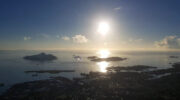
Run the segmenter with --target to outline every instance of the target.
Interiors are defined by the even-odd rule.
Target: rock
[[[169,56],[169,58],[178,58],[178,56]]]
[[[113,67],[112,70],[115,69],[116,73],[107,72],[107,73],[96,72],[82,73],[82,77],[77,78],[73,80],[68,79],[63,77],[51,77],[50,79],[33,81],[31,82],[27,82],[14,85],[6,92],[1,96],[0,95],[0,100],[123,100],[175,100],[179,100],[180,96],[180,68],[180,63],[174,63],[172,68],[166,69],[162,69],[150,70],[147,72],[122,72],[118,70],[142,70],[156,67],[141,65],[122,67],[124,68]],[[154,78],[154,75],[162,75],[159,77]],[[164,74],[168,72],[170,74]]]
[[[50,61],[58,59],[57,58],[57,57],[51,54],[41,53],[40,54],[28,56],[25,56],[24,59],[34,61],[41,61],[39,62]]]
[[[107,70],[111,72],[112,71],[118,71],[119,72],[123,70],[126,71],[132,71],[130,72],[135,71],[143,71],[152,69],[156,69],[157,67],[150,66],[142,65],[136,65],[132,66],[125,66],[127,67],[122,66],[112,67],[107,68]]]
[[[0,87],[3,87],[5,85],[2,83],[0,83]]]
[[[39,70],[35,71],[25,71],[25,73],[46,73],[55,74],[63,72],[75,72],[75,70]]]
[[[32,74],[32,77],[37,77],[39,75],[35,73],[36,74]]]
[[[89,60],[97,62],[104,61],[120,61],[127,60],[127,58],[117,57],[112,57],[104,58],[100,58],[96,56],[91,56],[86,58],[90,59]]]

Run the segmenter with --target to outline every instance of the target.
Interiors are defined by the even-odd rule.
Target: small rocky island
[[[174,55],[170,56],[168,57],[170,58],[180,58],[177,56],[172,56]]]
[[[38,61],[42,62],[47,61],[52,61],[57,59],[57,57],[51,54],[41,53],[40,54],[28,56],[23,57],[24,59],[34,61]]]
[[[57,74],[63,72],[75,72],[75,70],[39,70],[35,71],[31,70],[33,71],[25,71],[25,73],[44,73]]]
[[[100,58],[96,56],[90,56],[86,58],[89,59],[91,61],[97,62],[106,61],[122,61],[127,60],[127,58],[117,57],[112,57],[104,58]]]

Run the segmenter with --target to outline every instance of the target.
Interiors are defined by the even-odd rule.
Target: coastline
[[[81,73],[82,77],[78,77],[71,80],[67,78],[61,77],[53,77],[50,79],[36,81],[21,83],[13,85],[10,89],[1,96],[2,100],[11,100],[15,99],[22,100],[29,100],[27,99],[35,100],[36,97],[39,100],[67,100],[71,99],[86,100],[88,99],[97,100],[121,99],[126,100],[146,100],[150,99],[157,100],[162,99],[167,100],[178,99],[179,95],[180,85],[179,86],[180,78],[180,63],[174,63],[171,68],[167,69],[147,70],[155,67],[140,65],[125,67],[125,68],[120,66],[114,67],[109,67],[107,73],[95,72],[91,72],[87,74]],[[163,75],[161,77],[154,78],[159,75]],[[163,74],[171,73],[167,75]],[[148,69],[145,71],[143,70]]]

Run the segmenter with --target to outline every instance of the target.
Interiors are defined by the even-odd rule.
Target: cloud
[[[58,38],[60,38],[60,36],[58,35],[55,36]]]
[[[49,38],[50,36],[46,34],[41,34],[41,36],[45,38]]]
[[[122,7],[118,7],[114,8],[115,11],[117,11],[121,10]]]
[[[70,40],[70,38],[66,36],[62,37],[62,39],[66,41]]]
[[[31,40],[31,37],[27,36],[24,37],[25,42],[27,40]]]
[[[176,36],[166,36],[165,38],[159,41],[155,41],[155,43],[154,43],[156,47],[161,48],[180,48],[180,38]]]
[[[75,43],[87,43],[88,41],[88,40],[85,36],[81,35],[76,35],[73,37],[72,38]]]

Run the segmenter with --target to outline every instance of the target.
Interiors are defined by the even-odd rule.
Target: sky
[[[179,7],[180,1],[178,0],[0,0],[0,50],[35,50],[39,49],[48,50],[73,49],[99,49],[103,48],[116,49],[157,49],[180,50],[180,5]],[[100,22],[105,22],[109,25],[109,30],[106,35],[99,34],[97,31],[99,26],[98,26]]]

